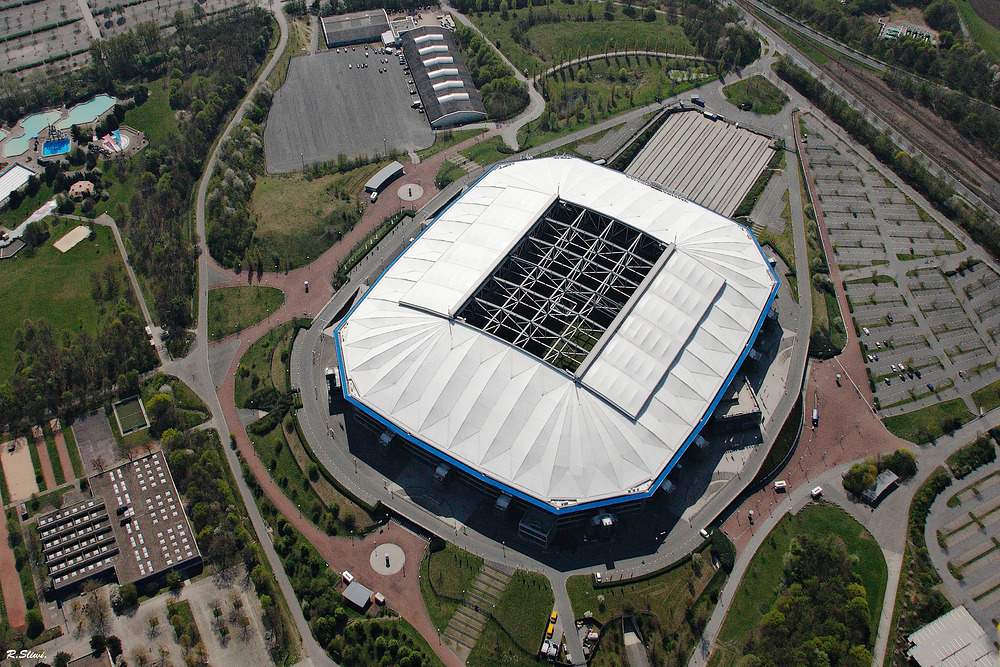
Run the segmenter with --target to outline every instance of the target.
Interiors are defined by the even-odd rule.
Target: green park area
[[[812,304],[813,317],[810,338],[809,354],[822,359],[834,357],[842,351],[847,340],[845,325],[832,280],[830,278],[828,260],[823,244],[815,212],[811,204],[805,204],[804,211]],[[808,201],[808,195],[803,191],[803,202]]]
[[[486,622],[483,630],[466,663],[470,667],[493,667],[497,665],[506,665],[516,667],[537,665],[537,652],[541,645],[549,617],[554,605],[554,598],[549,580],[542,575],[518,570],[513,575]]]
[[[85,238],[65,254],[53,247],[53,243],[81,223],[75,221],[48,219],[46,224],[49,237],[36,248],[22,250],[16,258],[0,262],[0,382],[8,379],[14,370],[13,358],[18,339],[17,332],[26,321],[44,318],[50,323],[54,334],[61,338],[63,332],[74,334],[84,333],[94,336],[115,311],[110,306],[120,298],[131,299],[131,289],[124,272],[124,268],[110,229],[99,225],[94,227],[93,240]]]
[[[589,3],[561,4],[527,10],[474,13],[471,19],[520,71],[533,76],[543,69],[577,57],[627,49],[638,49],[677,54],[695,55],[696,51],[680,26],[668,23],[661,14],[653,14],[651,22],[637,12],[631,17],[614,5],[610,6],[612,13],[606,18],[606,4]]]
[[[727,100],[735,106],[749,110],[761,115],[771,115],[779,113],[789,99],[781,90],[762,75],[757,74],[728,85],[723,88],[723,92]]]
[[[265,319],[278,310],[284,301],[284,293],[276,287],[259,286],[242,286],[210,289],[208,293],[208,333],[210,342],[220,340],[249,327]]]
[[[715,77],[714,69],[710,64],[695,60],[622,55],[594,60],[578,65],[569,66],[542,77],[537,86],[547,101],[545,110],[540,118],[521,129],[518,140],[522,148],[534,147],[631,110],[645,106],[703,83]]]
[[[932,441],[945,434],[953,431],[974,418],[962,399],[955,399],[931,405],[911,412],[884,418],[883,422],[888,430],[903,439],[919,444]]]
[[[973,392],[971,396],[973,401],[977,408],[981,408],[984,412],[988,412],[1000,406],[1000,380],[998,380],[980,389]]]
[[[483,564],[482,558],[461,549],[451,543],[435,540],[426,554],[421,564],[421,572],[420,585],[423,598],[434,627],[440,632],[445,631],[452,617],[460,606],[466,591],[470,590]]]
[[[363,213],[366,198],[362,196],[364,183],[387,162],[366,165],[341,173],[322,174],[307,170],[303,173],[274,175],[263,174],[258,178],[252,194],[252,210],[257,220],[254,239],[264,254],[263,265],[266,270],[297,268],[314,260],[352,229]]]
[[[651,575],[620,583],[608,582],[597,584],[592,575],[579,575],[568,578],[567,589],[576,618],[589,616],[603,625],[613,623],[598,642],[592,666],[601,667],[628,664],[617,620],[624,615],[634,614],[650,660],[650,664],[686,664],[713,610],[727,577],[725,569],[715,567],[709,548],[719,540],[720,548],[731,555],[724,557],[731,567],[732,546],[720,533],[710,541],[706,541],[692,554]]]
[[[316,461],[302,433],[293,409],[295,402],[288,383],[288,365],[292,343],[299,328],[308,325],[308,320],[296,320],[278,326],[257,340],[245,353],[238,366],[235,390],[236,406],[256,409],[267,414],[247,426],[247,432],[261,460],[267,467],[272,478],[303,514],[330,535],[363,532],[375,523],[371,508],[363,506],[341,488]]]
[[[822,503],[808,505],[796,514],[784,516],[766,538],[751,560],[719,632],[716,649],[708,664],[715,667],[744,664],[745,656],[756,655],[760,661],[752,664],[794,664],[793,655],[801,655],[822,643],[825,649],[837,653],[829,656],[830,664],[869,665],[887,584],[887,566],[876,539],[844,511],[832,505]]]
[[[487,129],[478,129],[452,130],[450,129],[436,134],[434,143],[428,148],[416,152],[422,161],[438,153],[478,135],[485,133]]]

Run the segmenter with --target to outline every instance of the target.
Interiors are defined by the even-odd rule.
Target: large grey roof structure
[[[486,111],[450,31],[434,26],[422,26],[401,35],[402,48],[415,85],[431,126],[435,128],[453,126],[486,120]]]
[[[408,440],[481,480],[551,512],[574,511],[641,498],[653,493],[710,417],[759,332],[779,283],[749,230],[713,212],[615,171],[576,158],[553,157],[499,164],[449,206],[381,276],[338,327],[335,335],[346,398]]]
[[[997,664],[997,654],[992,645],[992,640],[964,606],[960,605],[937,619],[910,634],[908,639],[911,645],[907,653],[911,663],[921,667],[992,667]]]
[[[355,44],[380,42],[382,33],[389,29],[389,22],[385,10],[380,8],[347,14],[324,17],[321,21],[324,35],[328,48]]]

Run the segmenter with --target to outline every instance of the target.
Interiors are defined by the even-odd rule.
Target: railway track
[[[978,149],[962,136],[947,122],[913,101],[908,100],[889,90],[885,84],[831,59],[821,67],[824,71],[859,100],[864,100],[871,111],[905,137],[917,148],[933,159],[995,211],[1000,212],[1000,180],[993,174],[1000,174],[1000,163]]]

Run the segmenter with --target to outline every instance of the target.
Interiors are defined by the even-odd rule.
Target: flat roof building
[[[713,414],[760,331],[778,289],[778,280],[749,230],[709,210],[616,171],[575,158],[561,156],[498,164],[445,209],[381,276],[334,331],[345,397],[362,412],[419,448],[482,483],[551,514],[568,514],[647,498],[654,493]],[[532,519],[539,532],[548,535],[547,522]]]
[[[53,584],[57,591],[114,568],[119,584],[141,581],[172,569],[189,567],[200,562],[201,556],[162,451],[158,451],[95,475],[89,481],[93,497],[39,518],[38,527],[42,548]]]
[[[323,33],[328,48],[367,43],[380,43],[384,32],[390,29],[387,13],[381,8],[340,15],[329,16],[321,19]]]
[[[992,645],[992,640],[964,606],[960,605],[937,619],[910,634],[908,639],[910,644],[907,654],[911,664],[921,667],[993,667],[997,664],[997,654]]]
[[[413,80],[432,128],[442,128],[484,121],[488,118],[485,109],[450,31],[437,26],[423,26],[401,34],[402,49]]]
[[[379,193],[391,182],[404,174],[404,167],[399,161],[394,161],[384,167],[367,181],[365,185],[365,191]]]

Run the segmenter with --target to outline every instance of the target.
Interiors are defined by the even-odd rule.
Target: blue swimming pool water
[[[70,139],[64,139],[62,140],[45,142],[43,145],[42,152],[43,157],[47,157],[57,155],[61,155],[69,152],[70,148]]]
[[[74,125],[84,124],[92,122],[101,115],[113,107],[115,103],[115,99],[111,96],[106,94],[100,94],[88,101],[77,105],[70,109],[69,114],[66,118],[59,121],[56,125],[56,129],[67,129]]]
[[[62,114],[58,111],[50,111],[31,115],[21,120],[23,133],[8,140],[3,149],[4,158],[20,155],[28,150],[31,140],[39,134],[43,129],[57,120]]]

